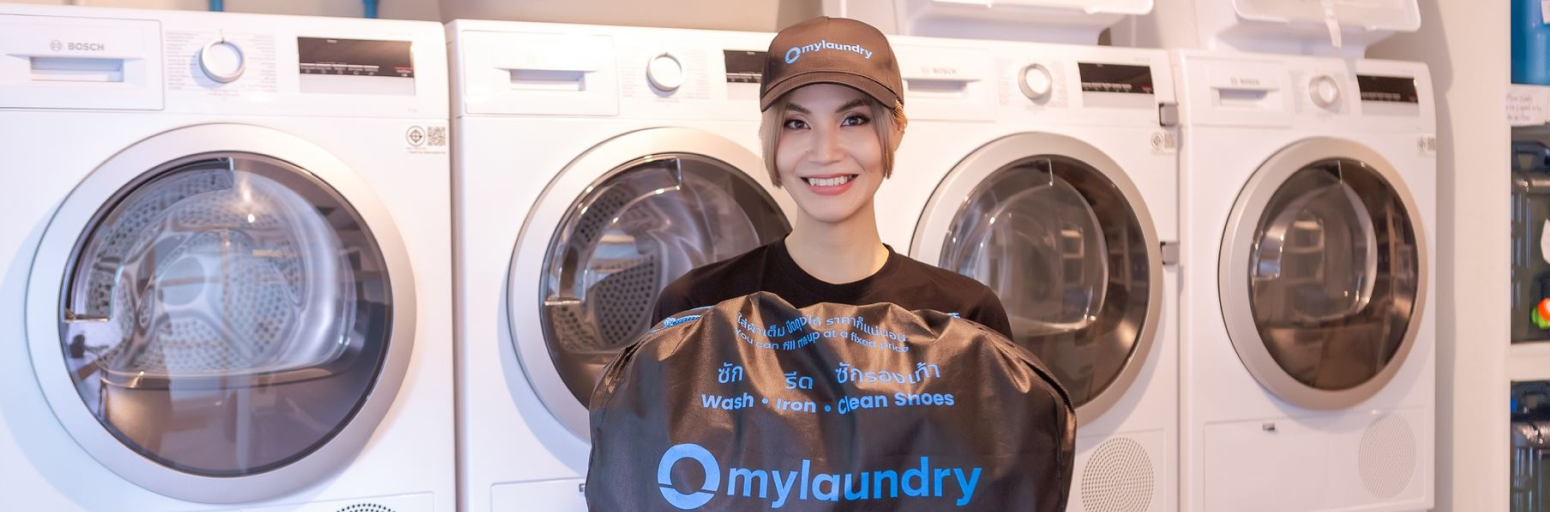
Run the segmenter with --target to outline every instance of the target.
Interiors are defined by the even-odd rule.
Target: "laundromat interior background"
[[[565,264],[595,257],[602,234],[551,242],[548,233],[599,228],[571,206],[609,204],[598,188],[629,191],[654,184],[652,154],[668,154],[696,188],[732,191],[709,210],[743,204],[750,234],[708,233],[732,247],[778,239],[792,205],[762,177],[748,64],[732,54],[764,50],[772,32],[818,15],[856,16],[894,34],[907,80],[920,83],[899,165],[915,162],[930,179],[907,183],[908,166],[879,193],[903,206],[882,225],[885,243],[934,264],[959,207],[1020,157],[992,141],[1038,132],[1015,143],[1086,161],[1088,166],[1041,174],[1094,172],[1122,182],[1111,201],[1143,199],[1148,247],[1137,252],[1163,299],[1134,306],[1156,339],[1124,341],[1117,367],[1091,384],[1069,510],[1090,512],[1227,511],[1547,511],[1550,499],[1550,346],[1533,310],[1550,294],[1549,246],[1540,247],[1550,222],[1550,94],[1550,4],[1525,0],[982,0],[520,0],[366,1],[24,0],[0,6],[0,113],[0,200],[10,212],[0,236],[2,276],[0,395],[0,496],[29,512],[380,512],[578,510],[588,451],[582,381],[608,361],[598,351],[635,331],[597,316],[639,314],[626,306],[599,313]],[[201,426],[201,415],[231,410],[218,396],[138,399],[181,376],[159,359],[160,378],[122,368],[88,386],[91,344],[108,312],[56,310],[78,292],[113,295],[86,270],[128,257],[83,235],[104,219],[132,218],[159,181],[190,191],[203,171],[243,167],[281,187],[329,186],[270,198],[274,207],[321,200],[355,217],[288,221],[309,229],[331,227],[363,283],[413,277],[414,287],[360,288],[362,306],[345,313],[298,310],[296,319],[355,318],[364,344],[389,321],[398,343],[379,347],[383,376],[340,373],[348,384],[326,389],[244,375],[276,391],[231,394],[274,416],[304,409],[306,420],[230,419],[258,437],[233,440]],[[1346,222],[1365,264],[1394,275],[1352,285],[1395,311],[1394,347],[1359,379],[1326,388],[1290,367],[1322,357],[1243,341],[1276,330],[1254,324],[1268,306],[1218,287],[1218,262],[1261,257],[1221,243],[1267,236],[1233,198],[1284,205],[1288,199],[1250,189],[1263,180],[1294,180],[1321,165],[1376,169],[1359,184],[1306,182],[1312,203],[1381,218]],[[376,48],[414,68],[411,87],[297,75],[297,38],[414,42]],[[53,31],[132,42],[143,53],[77,64],[49,59]],[[1133,65],[1146,74],[1151,103],[1087,88],[1088,63]],[[337,361],[340,353],[293,351],[271,357],[265,371]],[[633,297],[621,260],[591,263],[615,297]],[[139,92],[64,86],[79,77],[143,84]],[[960,69],[977,77],[955,81],[910,72],[914,64]],[[1339,306],[1300,319],[1334,331]],[[229,442],[231,456],[204,456],[197,446]],[[724,166],[745,171],[745,179],[716,182]],[[556,90],[578,93],[575,101],[536,100]],[[214,389],[235,383],[192,371]],[[112,398],[131,405],[115,414],[101,405]],[[1095,231],[1110,227],[1101,209],[1091,217]],[[953,19],[928,31],[932,12]],[[1178,25],[1199,23],[1200,33],[1179,35]],[[1325,19],[1297,18],[1313,5]],[[242,13],[312,18],[238,17]]]

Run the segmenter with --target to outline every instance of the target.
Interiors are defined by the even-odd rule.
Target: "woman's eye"
[[[797,119],[791,119],[784,122],[784,127],[787,129],[795,130],[807,128],[807,122]]]
[[[842,126],[858,126],[867,124],[871,121],[868,117],[858,114],[847,116],[842,122]]]

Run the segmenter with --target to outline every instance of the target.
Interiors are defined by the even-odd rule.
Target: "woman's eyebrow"
[[[848,110],[852,108],[863,106],[866,104],[866,100],[863,98],[857,98],[846,103],[842,105],[835,110],[836,113],[842,112]]]
[[[805,108],[800,105],[793,103],[788,103],[787,108],[789,110],[794,111],[805,114],[811,114],[811,111]]]

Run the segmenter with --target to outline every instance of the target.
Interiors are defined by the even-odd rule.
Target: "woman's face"
[[[776,166],[782,185],[802,211],[815,220],[827,223],[840,223],[853,217],[864,208],[870,208],[872,199],[884,178],[882,153],[883,147],[873,122],[870,98],[850,87],[834,84],[813,84],[790,91],[776,152]]]

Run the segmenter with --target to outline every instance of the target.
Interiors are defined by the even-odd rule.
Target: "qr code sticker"
[[[441,126],[432,126],[428,128],[428,146],[447,146],[447,127]]]

